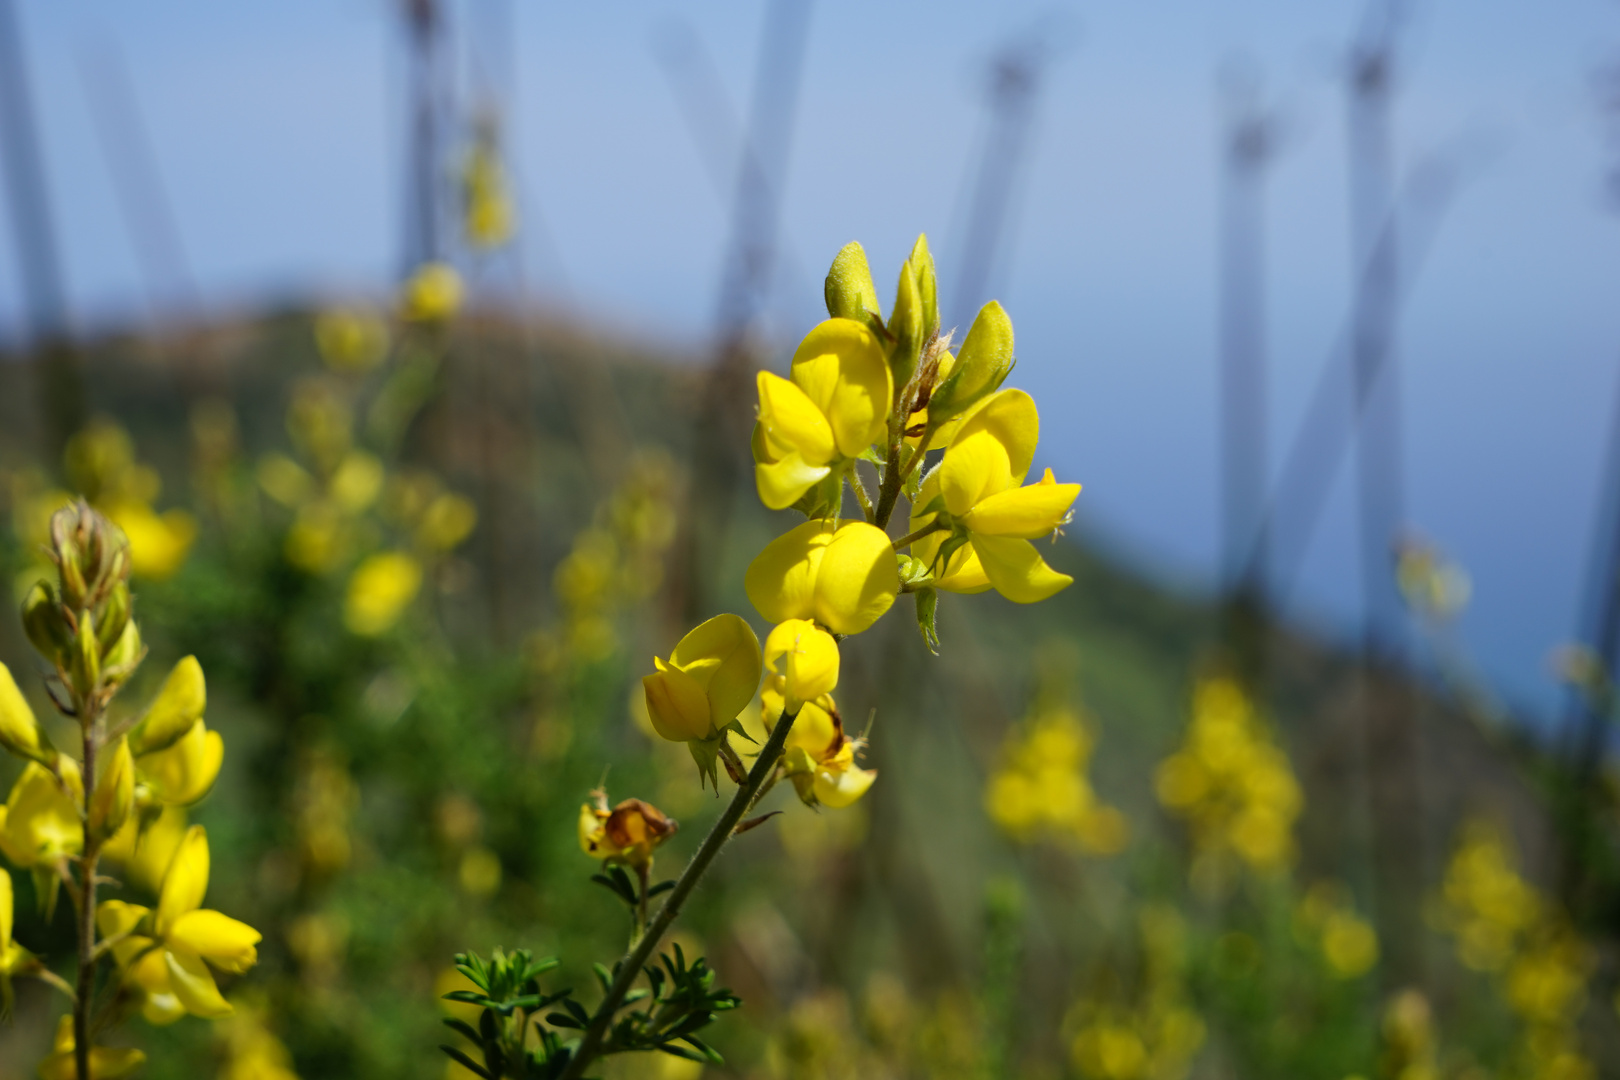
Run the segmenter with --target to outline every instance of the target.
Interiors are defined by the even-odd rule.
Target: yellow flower
[[[54,755],[38,725],[35,715],[25,699],[6,665],[0,662],[0,746],[21,757],[47,762]]]
[[[655,849],[677,831],[678,823],[650,804],[638,799],[626,799],[609,811],[605,791],[598,790],[593,793],[593,801],[582,805],[578,827],[582,851],[596,859],[641,867],[650,864]]]
[[[256,964],[260,933],[245,924],[215,911],[200,908],[208,883],[210,864],[206,834],[202,826],[191,826],[163,878],[156,910],[119,901],[106,901],[98,907],[97,924],[105,938],[129,933],[112,949],[126,983],[144,992],[143,1015],[152,1024],[167,1024],[187,1013],[210,1019],[230,1015],[233,1010],[220,993],[208,965],[238,975]]]
[[[172,805],[187,806],[199,801],[210,791],[222,765],[224,753],[223,739],[218,732],[208,730],[205,721],[198,719],[182,737],[164,749],[140,754],[135,758],[137,801],[144,805],[154,801]]]
[[[642,679],[649,716],[658,735],[670,741],[706,741],[716,738],[750,703],[760,682],[762,663],[758,639],[745,620],[735,614],[723,614],[710,619],[693,629],[678,643],[668,662],[654,656],[656,671]]]
[[[335,309],[320,314],[315,321],[314,334],[318,350],[324,362],[333,370],[348,373],[361,373],[373,369],[386,357],[389,346],[388,326],[375,312],[361,309]]]
[[[0,868],[0,1021],[8,1020],[11,1015],[14,999],[11,978],[32,970],[35,964],[32,954],[12,940],[14,909],[14,899],[11,878],[7,872]]]
[[[435,552],[446,552],[455,548],[473,531],[478,519],[477,510],[471,500],[459,494],[446,493],[438,496],[425,508],[416,527],[416,539],[423,547]]]
[[[200,664],[194,656],[186,656],[174,665],[149,707],[145,717],[132,733],[134,753],[140,755],[167,748],[188,733],[195,723],[203,718],[206,708],[206,680]]]
[[[830,519],[807,521],[769,543],[751,563],[745,575],[745,589],[752,603],[767,620],[776,623],[809,618],[836,634],[854,634],[865,630],[891,607],[899,587],[898,566],[890,540],[882,530],[863,522],[850,522],[840,526]]]
[[[123,530],[129,540],[131,568],[134,575],[155,581],[162,581],[170,577],[184,564],[196,536],[197,526],[195,518],[184,510],[172,509],[159,514],[148,503],[130,500],[121,500],[102,504],[106,515]]]
[[[154,819],[143,827],[138,815],[132,815],[102,848],[103,857],[118,863],[122,869],[121,879],[155,895],[160,890],[163,876],[187,829],[187,814],[182,806],[164,805]]]
[[[893,385],[884,351],[872,329],[851,319],[833,318],[812,329],[793,356],[789,380],[763,371],[758,374],[759,416],[753,445],[756,464],[756,482],[761,499],[771,510],[790,507],[831,472],[835,464],[857,456],[885,433]]]
[[[511,240],[516,228],[516,214],[496,144],[494,127],[490,125],[478,138],[468,156],[463,171],[464,228],[470,246],[483,249],[498,248]]]
[[[925,536],[913,545],[914,556],[932,565],[944,545],[953,544],[942,564],[934,567],[937,588],[958,592],[980,592],[992,587],[1009,599],[1025,604],[1045,599],[1072,583],[1072,578],[1049,568],[1029,540],[1053,533],[1069,520],[1071,505],[1081,489],[1079,484],[1057,484],[1049,468],[1038,483],[1021,486],[1033,460],[1040,427],[1034,401],[1021,390],[1002,390],[989,398],[959,427],[940,464],[923,483],[910,520],[913,532],[932,524],[950,529]]]
[[[18,868],[51,867],[61,856],[77,854],[83,847],[83,835],[78,803],[82,798],[82,785],[77,762],[64,756],[57,763],[68,792],[49,770],[36,762],[29,762],[15,783],[4,807],[0,809],[0,851]]]
[[[78,1080],[75,1056],[76,1045],[72,1015],[64,1015],[59,1022],[52,1052],[38,1067],[39,1080]],[[116,1080],[129,1074],[143,1064],[146,1058],[144,1052],[135,1048],[92,1047],[90,1054],[90,1080]]]
[[[840,657],[837,643],[832,636],[809,621],[795,619],[778,624],[767,637],[764,653],[765,664],[771,671],[770,679],[790,703],[813,701],[832,691],[837,685]],[[779,660],[785,665],[779,674],[776,669]]]
[[[863,746],[863,740],[850,738],[844,733],[840,716],[831,695],[821,695],[818,700],[803,702],[785,742],[782,763],[784,773],[793,783],[801,801],[811,806],[824,805],[833,808],[847,807],[864,795],[876,778],[877,771],[859,768],[854,760]],[[762,715],[767,729],[772,731],[783,714],[786,703],[780,684],[784,676],[776,676],[777,684],[768,683],[762,694]]]
[[[421,564],[413,557],[403,552],[383,552],[368,557],[356,569],[350,579],[345,603],[344,622],[350,631],[364,637],[380,636],[394,626],[420,589],[422,576]]]
[[[463,286],[460,276],[451,265],[441,262],[428,262],[418,268],[407,281],[402,290],[401,305],[403,317],[411,321],[436,322],[448,319],[456,313],[462,302]]]

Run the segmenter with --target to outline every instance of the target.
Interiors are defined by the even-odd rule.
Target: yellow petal
[[[604,817],[589,803],[582,804],[578,822],[578,836],[581,848],[587,854],[595,858],[604,859],[613,855],[617,852],[607,840]]]
[[[166,1026],[175,1022],[186,1015],[186,1009],[177,996],[170,992],[157,992],[147,991],[143,996],[141,1007],[142,1018],[154,1026]]]
[[[14,910],[14,898],[11,877],[4,869],[0,869],[0,959],[4,958],[9,952],[12,941]]]
[[[831,472],[830,466],[809,464],[796,451],[772,463],[755,463],[756,488],[762,502],[768,509],[781,510],[790,507]]]
[[[745,574],[745,590],[750,600],[765,619],[772,623],[815,616],[814,593],[816,577],[822,556],[833,535],[832,523],[822,520],[809,520],[771,541],[752,562]]]
[[[351,575],[345,600],[344,621],[347,628],[357,636],[374,637],[384,634],[396,624],[417,595],[422,581],[422,566],[414,557],[404,552],[392,551],[374,554],[366,558]]]
[[[773,669],[779,659],[785,660],[785,691],[787,697],[799,702],[813,701],[836,688],[839,671],[839,649],[833,637],[807,620],[791,620],[774,627],[766,642],[766,656]]]
[[[792,363],[792,379],[829,421],[837,449],[846,457],[854,457],[885,433],[892,392],[892,381],[883,347],[869,328],[850,319],[833,318],[814,327],[797,348]]]
[[[73,798],[66,796],[51,772],[36,762],[30,761],[16,780],[7,801],[5,815],[0,824],[0,849],[15,866],[28,869],[52,861],[61,855],[78,853],[83,847],[83,829],[76,802],[82,795],[82,783],[76,762],[63,756],[58,763]]]
[[[843,768],[821,768],[816,771],[813,790],[817,799],[822,805],[835,809],[849,806],[865,794],[875,780],[877,772],[850,766]]]
[[[814,583],[814,616],[817,622],[840,634],[858,633],[866,629],[888,610],[893,603],[899,587],[898,564],[889,537],[880,529],[864,522],[851,522],[839,528],[833,535],[817,568]]]
[[[741,616],[727,613],[709,619],[685,635],[672,653],[671,664],[698,681],[707,697],[709,718],[715,731],[732,722],[753,699],[759,685],[762,669],[761,646],[752,628]]]
[[[41,751],[40,734],[36,717],[18,687],[9,670],[4,664],[0,664],[0,745],[24,757]]]
[[[757,377],[759,400],[758,422],[765,437],[779,454],[796,451],[810,465],[823,465],[834,459],[838,452],[832,429],[822,409],[796,383],[762,370]]]
[[[210,867],[210,859],[205,828],[195,824],[188,830],[166,872],[160,892],[156,915],[157,933],[166,934],[180,916],[199,908],[207,890]]]
[[[969,544],[960,545],[953,552],[946,565],[936,565],[935,561],[941,546],[950,534],[941,530],[913,542],[910,554],[931,568],[935,576],[935,587],[947,591],[961,593],[975,593],[987,590],[991,587],[976,553]],[[910,520],[910,531],[916,531],[930,523],[937,515],[916,513],[917,509],[927,506],[939,493],[939,479],[937,469],[923,483],[913,507],[913,514]]]
[[[829,712],[815,701],[807,701],[802,705],[785,743],[786,748],[799,750],[806,754],[811,762],[819,762],[836,752],[843,740],[841,731]]]
[[[1007,452],[1012,479],[1010,486],[1022,483],[1031,465],[1039,435],[1039,417],[1033,399],[1022,390],[1004,389],[989,397],[964,420],[952,444],[952,448],[978,433],[989,433]]]
[[[244,923],[212,910],[194,910],[180,916],[168,930],[167,940],[198,954],[221,970],[240,974],[257,962],[256,945],[263,937],[258,931]]]
[[[40,1064],[36,1074],[43,1080],[74,1080],[78,1077],[72,1015],[65,1015],[60,1019],[53,1043],[53,1053]],[[145,1062],[145,1054],[137,1048],[92,1047],[90,1054],[90,1080],[116,1080],[131,1073]]]
[[[647,708],[652,724],[660,736],[670,741],[684,741],[709,738],[712,725],[709,701],[700,683],[691,676],[677,669],[670,668],[643,677],[642,681]]]
[[[161,801],[174,805],[189,805],[203,798],[211,788],[221,767],[224,753],[223,740],[218,733],[207,730],[205,722],[199,719],[185,735],[166,750],[143,755],[136,760],[139,776]]]
[[[963,524],[975,534],[1033,539],[1052,533],[1063,521],[1081,489],[1079,484],[1061,484],[1043,482],[1000,492],[981,500],[963,519]]]
[[[948,511],[954,516],[961,517],[969,513],[981,500],[1011,488],[1016,483],[1006,447],[989,431],[980,430],[966,436],[959,435],[946,452],[937,473]]]
[[[163,956],[168,968],[170,988],[189,1013],[204,1018],[215,1018],[230,1015],[233,1011],[232,1007],[221,995],[212,974],[199,955],[183,948],[170,947],[164,950]]]
[[[982,536],[974,534],[969,542],[980,558],[985,574],[996,590],[1009,599],[1021,603],[1031,603],[1046,599],[1072,583],[1072,577],[1052,570],[1028,540],[1003,537]]]
[[[133,751],[138,755],[164,749],[185,735],[204,714],[206,707],[206,684],[201,666],[193,655],[181,659],[171,670],[149,708],[146,717],[132,735]]]

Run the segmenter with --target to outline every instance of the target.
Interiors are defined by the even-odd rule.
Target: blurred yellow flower
[[[421,564],[409,554],[393,551],[370,555],[351,574],[345,602],[344,623],[351,632],[364,637],[380,636],[394,627],[418,593],[422,580]]]
[[[385,321],[372,310],[356,308],[339,309],[322,312],[315,320],[314,335],[321,358],[332,371],[356,374],[372,370],[384,360],[389,348],[389,333]]]
[[[76,1045],[72,1015],[63,1015],[59,1021],[52,1052],[38,1067],[39,1080],[79,1080],[75,1057]],[[115,1080],[128,1075],[145,1062],[146,1056],[143,1051],[133,1048],[117,1048],[94,1046],[90,1055],[90,1080]]]
[[[992,821],[1013,839],[1027,843],[1044,832],[1065,839],[1091,854],[1112,855],[1124,849],[1130,828],[1123,814],[1098,800],[1085,771],[1093,748],[1091,738],[1079,715],[1067,706],[1047,706],[1036,711],[1018,728],[1009,733],[1002,750],[1002,763],[986,782],[985,808]]]
[[[428,262],[419,267],[403,285],[401,300],[401,313],[406,320],[421,322],[440,322],[450,318],[456,314],[462,304],[463,288],[461,277],[453,267],[444,262]]]
[[[80,853],[83,846],[83,831],[78,807],[84,795],[77,762],[64,756],[58,760],[61,781],[38,762],[28,762],[14,784],[4,807],[0,807],[0,849],[15,867],[26,869],[40,867],[53,869],[59,858]]]

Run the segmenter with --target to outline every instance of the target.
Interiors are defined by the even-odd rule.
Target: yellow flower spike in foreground
[[[794,354],[789,380],[764,371],[758,374],[759,418],[754,441],[757,486],[762,501],[771,509],[786,509],[830,474],[834,465],[855,457],[884,435],[893,388],[884,351],[872,329],[851,319],[833,318],[812,329]]]
[[[764,656],[772,685],[790,703],[810,702],[830,693],[837,685],[840,659],[837,642],[831,635],[808,620],[789,620],[776,626],[767,637]],[[783,662],[782,671],[777,672],[778,660]]]
[[[76,1047],[72,1015],[64,1015],[59,1022],[51,1054],[40,1063],[37,1072],[41,1080],[78,1080],[75,1056]],[[115,1080],[130,1074],[145,1062],[146,1056],[140,1049],[131,1048],[93,1047],[90,1053],[90,1080]]]
[[[608,862],[616,862],[640,868],[649,865],[657,847],[677,831],[678,823],[650,803],[633,798],[623,800],[609,811],[605,791],[598,789],[592,793],[592,801],[582,805],[578,826],[580,846],[591,857]]]
[[[837,634],[856,634],[870,627],[893,603],[899,588],[898,566],[889,537],[882,530],[860,521],[838,526],[831,520],[809,520],[770,542],[753,561],[745,574],[745,589],[752,603],[767,620],[777,623],[809,618]]]
[[[382,552],[368,557],[356,569],[350,579],[345,602],[344,617],[345,625],[351,632],[363,637],[376,637],[385,633],[395,625],[419,592],[422,581],[422,566],[413,556],[402,552]]]
[[[661,737],[676,742],[705,741],[718,737],[751,702],[761,679],[762,663],[759,641],[745,620],[735,614],[721,614],[692,629],[677,645],[667,662],[655,656],[656,672],[642,678],[648,711],[654,727]]]
[[[800,800],[811,807],[822,805],[835,809],[849,806],[865,794],[875,780],[878,772],[857,767],[855,759],[863,744],[861,739],[852,739],[844,733],[840,716],[830,695],[822,695],[818,700],[803,702],[786,741],[782,762],[783,774],[792,781]],[[786,706],[781,686],[782,675],[769,682],[762,694],[763,716],[768,731],[774,729]]]
[[[1029,540],[1053,533],[1068,521],[1080,484],[1057,484],[1049,469],[1037,484],[1022,485],[1033,460],[1040,424],[1033,400],[1020,389],[997,392],[963,422],[939,466],[922,485],[910,522],[913,531],[938,523],[943,530],[914,542],[913,555],[931,565],[944,547],[958,541],[934,569],[937,587],[950,591],[975,593],[992,587],[1011,600],[1026,604],[1046,599],[1073,582],[1070,576],[1051,570]]]
[[[232,1008],[220,994],[208,965],[225,972],[239,974],[256,964],[260,933],[244,923],[200,906],[207,889],[210,865],[206,834],[201,826],[190,827],[164,876],[156,909],[109,900],[99,906],[96,922],[105,938],[128,934],[112,950],[127,983],[143,992],[142,1015],[153,1024],[167,1024],[188,1013],[209,1019],[231,1014]]]
[[[401,314],[405,319],[420,322],[441,322],[454,316],[461,306],[463,295],[463,284],[460,276],[451,265],[441,262],[428,262],[419,267],[403,286],[401,298]]]

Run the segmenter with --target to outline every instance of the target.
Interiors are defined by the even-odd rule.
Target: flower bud
[[[80,611],[78,629],[71,651],[69,671],[73,688],[81,698],[89,697],[98,689],[101,677],[101,664],[100,647],[95,636],[93,615],[88,611]]]
[[[103,603],[119,582],[127,578],[130,568],[128,542],[121,530],[98,512],[81,501],[56,511],[51,520],[52,558],[60,570],[62,600],[72,610],[81,610],[96,607]]]
[[[72,641],[72,634],[51,587],[43,582],[38,582],[30,589],[23,603],[22,618],[25,631],[34,648],[54,666],[65,667],[67,651]]]
[[[126,622],[124,630],[117,641],[103,656],[102,671],[104,680],[111,685],[121,685],[133,672],[144,656],[144,649],[138,624],[132,620]]]
[[[120,829],[128,818],[133,804],[135,777],[134,762],[126,739],[119,739],[92,795],[89,810],[89,823],[92,835],[101,840],[109,838]]]
[[[124,634],[131,617],[132,609],[131,595],[126,581],[119,581],[112,589],[99,615],[99,620],[96,628],[98,641],[105,653],[113,648]]]
[[[921,308],[923,336],[925,340],[933,335],[939,327],[937,295],[937,281],[935,261],[928,246],[926,234],[919,234],[907,261],[915,279]]]
[[[1011,321],[997,301],[989,301],[979,312],[948,375],[933,392],[928,408],[929,425],[935,428],[960,415],[998,389],[1012,369],[1014,339]]]
[[[869,314],[881,317],[881,310],[866,255],[860,242],[852,241],[841,249],[834,260],[825,281],[824,293],[829,316],[836,318],[848,318],[867,325]]]
[[[778,661],[782,660],[782,690],[791,710],[798,702],[813,701],[832,691],[837,685],[840,662],[838,646],[832,636],[808,620],[788,620],[775,627],[766,640],[764,655],[766,665],[774,670]]]
[[[908,384],[917,367],[925,337],[923,302],[912,265],[909,259],[900,270],[895,302],[887,327],[895,339],[888,360],[894,387],[898,390]]]
[[[53,753],[39,728],[35,715],[22,694],[9,670],[4,664],[0,664],[0,746],[19,756],[46,763]]]
[[[146,717],[132,734],[135,753],[143,755],[166,749],[188,733],[203,716],[206,708],[206,684],[201,666],[194,656],[186,656],[176,663],[149,708]]]

